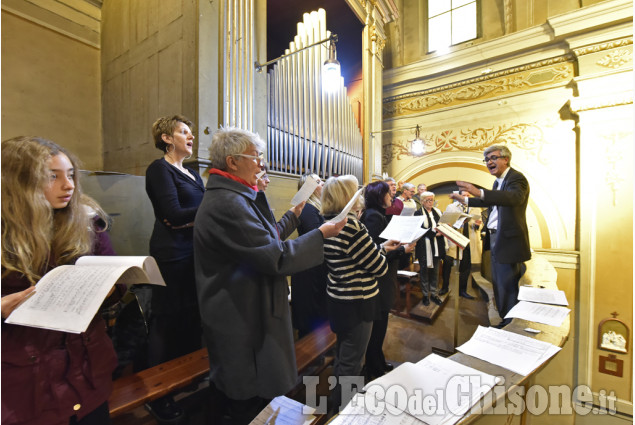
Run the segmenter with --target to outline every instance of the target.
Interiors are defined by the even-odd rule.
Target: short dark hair
[[[182,115],[175,115],[171,116],[167,116],[157,119],[152,126],[152,131],[155,147],[165,153],[168,145],[163,141],[162,136],[163,134],[172,135],[177,128],[179,123],[183,123],[192,129],[192,122],[186,117]]]
[[[384,199],[387,193],[389,193],[390,189],[389,185],[384,181],[376,181],[368,184],[365,189],[364,194],[365,204],[366,208],[384,209]]]

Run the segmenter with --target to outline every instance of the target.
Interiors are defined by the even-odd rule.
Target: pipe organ
[[[286,57],[277,62],[269,71],[267,77],[267,126],[268,130],[267,157],[270,170],[297,175],[314,172],[324,178],[334,175],[353,174],[362,182],[362,137],[347,96],[342,76],[338,84],[339,89],[331,94],[322,90],[322,65],[328,57],[328,48],[326,44],[320,44],[295,54],[295,51],[329,37],[331,33],[326,30],[326,14],[323,8],[303,15],[303,21],[297,24],[297,34],[285,52]]]

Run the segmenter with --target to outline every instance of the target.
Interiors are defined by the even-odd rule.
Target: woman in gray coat
[[[210,149],[211,168],[206,192],[195,219],[194,244],[196,283],[205,341],[209,352],[213,421],[219,414],[228,414],[235,424],[249,423],[270,399],[288,392],[296,384],[297,374],[288,299],[288,289],[285,276],[322,263],[324,239],[337,235],[346,223],[331,224],[327,223],[293,240],[283,240],[299,223],[297,216],[288,212],[281,221],[282,229],[278,229],[264,192],[258,192],[256,187],[257,175],[261,170],[264,144],[256,134],[235,128],[224,128],[215,132]]]

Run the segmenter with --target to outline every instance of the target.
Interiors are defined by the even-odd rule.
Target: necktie
[[[497,190],[499,185],[498,179],[497,181],[496,179],[493,185],[493,190]]]

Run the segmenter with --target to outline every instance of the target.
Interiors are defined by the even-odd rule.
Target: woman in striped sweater
[[[400,245],[398,241],[388,241],[379,246],[374,243],[365,226],[358,220],[357,215],[363,207],[363,200],[361,196],[347,217],[347,223],[338,236],[326,240],[324,246],[324,256],[328,266],[327,297],[327,313],[331,328],[337,337],[334,373],[338,380],[338,384],[331,394],[331,411],[338,407],[342,408],[350,401],[350,396],[342,398],[342,378],[360,376],[362,363],[371,333],[373,322],[380,314],[380,307],[378,299],[379,289],[377,278],[385,274],[388,269],[384,254],[395,249]],[[331,219],[342,211],[358,189],[358,179],[351,175],[328,178],[322,192],[322,211],[326,220]]]

